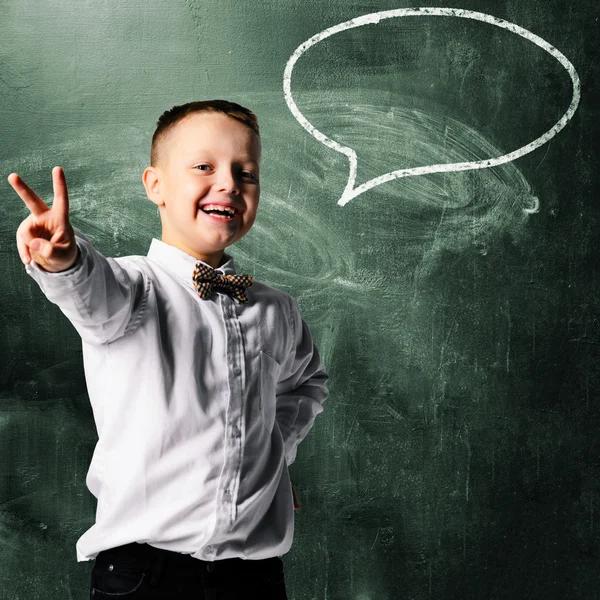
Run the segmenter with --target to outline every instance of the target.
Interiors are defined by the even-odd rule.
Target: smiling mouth
[[[207,211],[200,207],[201,212],[202,212],[209,217],[214,220],[223,221],[233,221],[239,218],[240,213],[236,210],[232,216],[228,211],[224,210],[211,209]]]

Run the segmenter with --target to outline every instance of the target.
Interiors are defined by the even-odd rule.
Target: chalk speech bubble
[[[347,156],[350,164],[350,170],[347,185],[337,204],[343,206],[351,200],[366,191],[391,180],[409,176],[433,173],[461,171],[488,168],[512,161],[531,152],[544,144],[564,128],[577,109],[581,94],[579,77],[573,65],[563,54],[542,38],[519,26],[488,14],[461,9],[432,7],[419,7],[390,10],[367,14],[331,27],[315,35],[300,45],[294,52],[288,61],[284,72],[283,87],[286,102],[291,112],[298,121],[312,136],[325,145]],[[469,162],[438,164],[392,171],[370,180],[355,188],[355,183],[357,168],[357,155],[354,150],[329,138],[312,126],[299,110],[293,99],[291,89],[291,75],[296,62],[308,49],[324,39],[339,32],[368,24],[375,24],[385,19],[408,16],[442,16],[467,18],[491,24],[510,31],[532,42],[553,56],[568,72],[573,84],[573,94],[569,108],[559,121],[545,133],[528,144],[512,152],[493,158]]]

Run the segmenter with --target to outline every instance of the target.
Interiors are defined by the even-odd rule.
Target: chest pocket
[[[276,387],[281,369],[281,366],[271,355],[264,351],[260,351],[260,411],[264,429],[270,434],[273,429],[276,412]]]

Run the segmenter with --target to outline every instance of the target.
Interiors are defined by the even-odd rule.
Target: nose
[[[229,169],[222,169],[218,174],[216,182],[217,190],[222,191],[228,194],[239,194],[239,183],[234,173]]]

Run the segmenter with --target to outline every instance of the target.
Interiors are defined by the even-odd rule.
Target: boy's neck
[[[215,269],[219,268],[223,262],[225,251],[223,250],[210,254],[199,253],[193,249],[186,246],[180,242],[171,240],[163,234],[162,241],[181,250],[191,256],[206,263]]]
[[[203,255],[193,252],[187,251],[190,255],[208,264],[214,269],[219,268],[223,262],[224,256],[224,251],[221,251],[220,253],[208,255]]]

